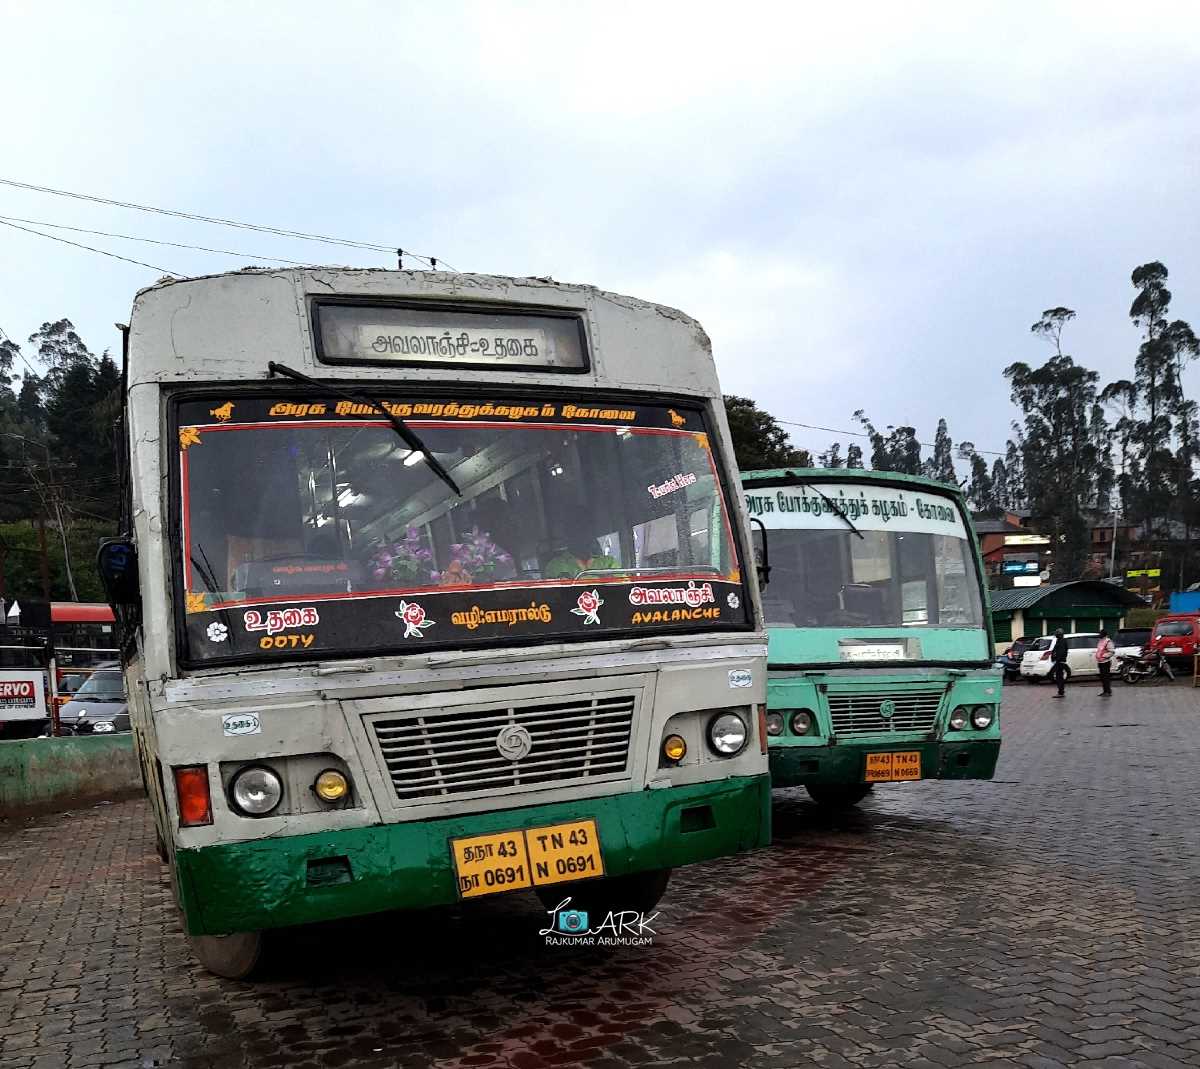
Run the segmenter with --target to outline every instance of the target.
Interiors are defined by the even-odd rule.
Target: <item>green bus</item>
[[[700,325],[679,311],[580,285],[472,274],[311,268],[163,281],[136,296],[125,349],[126,536],[102,550],[101,568],[121,629],[131,715],[159,840],[195,956],[218,975],[244,977],[259,965],[266,930],[328,919],[458,902],[507,891],[536,892],[548,909],[571,899],[570,919],[653,907],[676,867],[768,843],[770,793],[765,740],[766,644],[744,510],[711,348]]]
[[[761,594],[769,638],[767,735],[773,787],[803,786],[818,804],[845,807],[861,801],[876,783],[942,779],[991,779],[1000,751],[1001,674],[993,667],[993,636],[979,548],[962,495],[953,488],[926,478],[856,469],[751,470],[741,477],[766,583]]]

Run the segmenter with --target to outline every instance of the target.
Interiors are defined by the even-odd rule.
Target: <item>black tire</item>
[[[241,980],[249,979],[263,967],[264,932],[256,931],[220,936],[188,936],[188,940],[195,958],[209,971],[222,978]]]
[[[553,910],[569,896],[571,909],[587,912],[594,923],[602,921],[610,912],[629,911],[648,913],[658,904],[667,888],[672,870],[662,869],[622,876],[559,884],[535,888],[535,893],[547,911]]]
[[[1042,677],[1034,675],[1028,675],[1027,679],[1030,684],[1036,685],[1042,682]]]
[[[1125,673],[1122,677],[1126,683],[1131,684],[1139,683],[1144,677],[1137,669],[1131,669]]]
[[[838,785],[817,784],[806,786],[806,790],[813,801],[823,808],[836,809],[845,809],[853,807],[863,800],[871,792],[871,785],[867,784]]]

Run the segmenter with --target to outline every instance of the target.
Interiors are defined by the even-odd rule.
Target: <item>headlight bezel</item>
[[[970,720],[971,724],[975,729],[980,731],[987,730],[993,723],[995,719],[995,709],[992,705],[981,704],[971,707]],[[985,720],[980,723],[981,713]]]
[[[721,758],[732,758],[737,756],[745,750],[749,744],[751,736],[751,729],[744,716],[732,709],[724,709],[718,711],[709,719],[705,733],[710,750],[717,756]],[[729,750],[721,749],[716,740],[716,730],[719,723],[727,719],[735,720],[740,726],[742,734],[741,743],[734,749]]]
[[[284,789],[283,778],[276,770],[265,764],[251,764],[237,770],[230,779],[227,791],[227,797],[231,806],[239,815],[254,819],[258,819],[270,816],[278,810],[284,798]],[[244,778],[253,773],[261,773],[273,780],[278,794],[273,803],[267,808],[257,811],[246,806],[238,797],[238,788]]]
[[[766,714],[765,725],[766,723],[766,732],[769,737],[777,737],[782,736],[785,732],[785,718],[783,713],[776,710],[769,710]]]
[[[972,707],[964,705],[958,705],[952,709],[949,720],[949,726],[951,730],[958,731],[966,730],[971,725],[971,711]]]
[[[788,720],[789,728],[792,734],[801,737],[812,735],[816,722],[814,711],[804,708],[793,710]],[[797,720],[802,717],[806,721],[802,730],[797,727]]]

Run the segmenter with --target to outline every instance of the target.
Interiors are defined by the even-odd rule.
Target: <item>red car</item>
[[[1160,618],[1155,623],[1148,648],[1160,652],[1173,663],[1186,663],[1190,666],[1196,653],[1200,651],[1200,614],[1171,614]]]

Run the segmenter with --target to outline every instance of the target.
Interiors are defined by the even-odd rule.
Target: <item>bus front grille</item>
[[[590,699],[519,705],[464,713],[443,711],[373,720],[372,727],[398,799],[403,802],[511,788],[535,789],[560,783],[624,774],[628,765],[635,699],[628,695],[606,695]]]
[[[833,734],[840,739],[879,735],[926,734],[934,730],[945,689],[939,688],[935,690],[889,691],[826,694]]]

